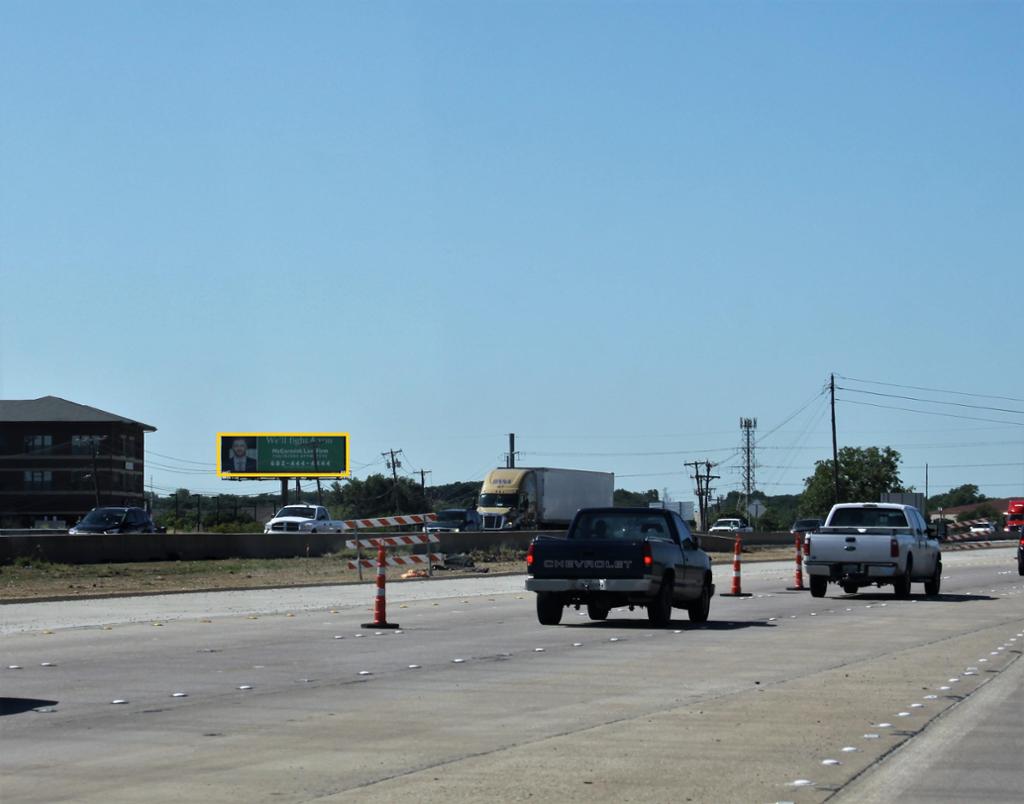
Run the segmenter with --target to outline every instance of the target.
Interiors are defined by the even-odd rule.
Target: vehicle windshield
[[[650,537],[670,538],[671,536],[666,520],[661,516],[636,513],[596,512],[581,513],[568,535],[568,539],[595,540],[638,540]]]
[[[126,515],[126,511],[117,509],[98,509],[89,512],[81,521],[78,525],[87,526],[92,526],[111,527],[120,524],[124,519]]]
[[[795,522],[792,529],[798,531],[810,530],[815,529],[820,526],[820,520],[816,519],[802,519]]]
[[[287,506],[279,511],[277,517],[288,517],[315,518],[316,514],[315,508],[303,506]]]
[[[899,528],[908,527],[906,518],[902,510],[865,508],[842,508],[835,511],[829,524],[833,526]]]
[[[714,527],[739,527],[739,520],[733,519],[721,519],[714,522]]]
[[[516,506],[518,501],[518,494],[514,493],[507,493],[503,494],[497,493],[481,493],[478,505],[484,508],[511,508]]]
[[[437,521],[446,523],[450,522],[459,523],[463,522],[465,518],[465,512],[460,509],[450,509],[441,511],[437,515]]]

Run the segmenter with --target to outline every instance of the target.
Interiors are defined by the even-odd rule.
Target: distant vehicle
[[[298,504],[286,506],[279,510],[272,519],[267,522],[264,528],[264,533],[292,532],[323,533],[337,533],[346,529],[343,521],[331,519],[328,509],[325,506]]]
[[[1009,499],[1006,514],[1005,533],[1020,533],[1024,534],[1024,498]]]
[[[468,509],[456,508],[454,509],[445,509],[437,513],[437,519],[424,525],[423,531],[428,533],[478,531],[482,530],[482,519],[475,509]]]
[[[605,620],[612,608],[620,606],[644,606],[651,624],[663,626],[671,622],[672,608],[686,608],[690,621],[701,623],[707,620],[714,590],[710,559],[679,515],[669,510],[609,507],[583,509],[576,514],[565,536],[542,535],[535,538],[528,549],[526,590],[537,592],[536,604],[538,621],[543,625],[559,625],[566,606],[586,606],[590,620]]]
[[[812,532],[818,529],[823,523],[822,519],[814,518],[808,519],[799,519],[795,521],[790,529],[791,534]]]
[[[753,528],[744,520],[735,518],[723,518],[717,520],[710,529],[708,533],[748,533],[753,532]]]
[[[911,582],[924,582],[926,595],[939,595],[942,569],[939,543],[916,507],[907,505],[880,503],[848,503],[833,506],[823,527],[805,536],[804,547],[805,567],[810,578],[810,590],[813,597],[824,597],[829,582],[839,584],[847,594],[855,593],[862,587],[892,585],[897,597],[909,597]]]
[[[996,526],[992,523],[988,522],[982,522],[971,526],[969,530],[970,534],[993,535],[997,532]]]
[[[141,508],[135,507],[99,507],[91,510],[77,523],[68,530],[69,534],[106,533],[155,533],[159,530],[154,524],[148,512]]]
[[[588,507],[612,506],[615,475],[611,473],[553,468],[506,468],[490,470],[483,482],[476,510],[481,516],[485,530],[563,528],[569,524],[578,510]]]

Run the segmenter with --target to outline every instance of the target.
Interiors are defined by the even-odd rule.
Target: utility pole
[[[755,475],[754,440],[753,435],[757,425],[757,418],[740,418],[740,427],[743,434],[743,443],[742,447],[744,455],[743,478],[744,504],[744,514],[749,507],[750,496],[755,489]]]
[[[702,462],[695,461],[684,465],[694,468],[693,478],[696,484],[696,493],[698,501],[698,507],[700,518],[700,529],[707,531],[707,522],[711,492],[710,481],[721,476],[711,475],[713,464],[709,461]],[[703,467],[704,474],[700,473]]]
[[[401,514],[399,502],[398,485],[397,469],[401,466],[401,462],[397,459],[396,455],[401,455],[403,451],[391,449],[381,454],[386,460],[386,466],[392,470],[393,480],[393,504],[395,514]]]
[[[515,458],[516,454],[515,447],[515,433],[509,433],[509,449],[506,460],[506,464],[507,468],[515,468]]]
[[[201,529],[202,520],[201,515],[201,495],[195,495],[197,502],[197,523],[196,530],[198,533]]]
[[[840,501],[839,470],[836,429],[835,402],[835,383],[834,374],[830,374],[831,422],[833,457],[834,502],[837,505]]]
[[[421,490],[425,493],[425,474],[431,474],[433,470],[428,470],[420,469],[419,473],[421,477]]]

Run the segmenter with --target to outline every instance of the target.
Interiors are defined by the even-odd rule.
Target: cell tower
[[[756,465],[754,453],[755,446],[754,439],[754,433],[757,427],[757,418],[740,418],[740,426],[743,437],[741,446],[744,458],[743,469],[743,477],[744,513],[749,505],[751,495],[755,489],[755,471]]]

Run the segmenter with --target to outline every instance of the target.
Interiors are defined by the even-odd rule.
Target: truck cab
[[[264,528],[264,533],[290,532],[305,532],[309,533],[338,532],[345,530],[344,522],[332,520],[326,507],[318,505],[301,504],[287,505],[279,510],[272,519],[267,522]]]

